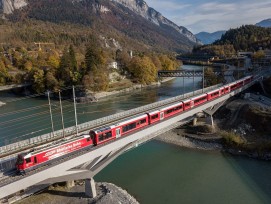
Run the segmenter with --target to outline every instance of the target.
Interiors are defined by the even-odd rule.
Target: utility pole
[[[60,107],[62,122],[63,136],[64,139],[65,137],[65,129],[64,125],[63,112],[62,107],[61,94],[59,89],[59,93]]]
[[[49,104],[49,108],[51,121],[52,135],[54,138],[54,128],[53,121],[52,112],[50,98],[50,91],[47,91],[48,100]]]
[[[239,59],[237,57],[237,67],[238,77],[238,81],[239,79]]]
[[[195,72],[195,68],[193,68],[193,97],[194,95],[195,85],[194,84]]]
[[[77,115],[76,104],[75,89],[73,85],[73,92],[74,106],[75,120],[76,135],[77,137],[78,135],[78,130]]]
[[[203,79],[202,84],[203,82],[202,87],[203,87],[202,90],[202,94],[204,91],[204,82],[205,78],[204,73],[204,65],[203,68],[203,74],[202,81]]]
[[[184,85],[185,87],[184,80],[185,76],[183,74],[183,97],[184,99],[185,92],[185,88]]]

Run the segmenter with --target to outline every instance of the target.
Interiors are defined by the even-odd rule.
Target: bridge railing
[[[84,131],[88,131],[92,128],[108,123],[116,121],[122,118],[128,117],[132,115],[145,112],[165,105],[179,101],[181,99],[188,98],[199,94],[204,93],[222,86],[222,83],[214,86],[208,87],[203,90],[202,89],[192,92],[184,94],[164,100],[136,108],[126,111],[118,113],[98,119],[78,125],[78,131],[80,132]],[[63,130],[54,131],[54,135],[50,133],[35,137],[16,142],[5,146],[0,147],[0,155],[5,154],[9,152],[19,150],[31,146],[35,146],[40,145],[53,140],[63,138]],[[76,131],[75,126],[64,129],[65,135],[75,135]]]

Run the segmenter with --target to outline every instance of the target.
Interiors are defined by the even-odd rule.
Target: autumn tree
[[[221,83],[223,79],[220,77],[216,76],[212,68],[209,67],[205,69],[204,72],[205,84],[204,82],[205,86],[205,87],[215,85]]]
[[[46,87],[48,90],[52,90],[52,91],[56,92],[60,89],[58,80],[57,80],[52,72],[47,72],[45,76],[45,81]]]
[[[131,65],[130,63],[129,69],[133,76],[139,83],[144,84],[149,84],[152,82],[156,81],[157,73],[156,67],[155,66],[149,57],[145,56],[141,57],[135,56],[131,61]]]
[[[175,60],[170,59],[167,55],[160,55],[159,58],[161,63],[162,69],[163,70],[176,70],[179,66],[178,62]]]
[[[7,70],[3,61],[1,59],[0,62],[0,85],[5,85],[6,84],[7,76],[8,75]]]
[[[44,71],[40,69],[34,68],[32,72],[33,76],[32,82],[34,90],[38,93],[44,93],[45,91],[45,86],[44,79],[45,81],[44,75]]]

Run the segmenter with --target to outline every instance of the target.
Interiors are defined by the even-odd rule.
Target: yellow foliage
[[[131,64],[129,68],[130,71],[138,81],[139,83],[144,84],[149,84],[152,82],[156,81],[157,76],[157,72],[156,68],[154,64],[150,58],[146,56],[141,57],[135,57],[132,59]]]

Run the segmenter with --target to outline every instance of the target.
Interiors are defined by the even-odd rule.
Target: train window
[[[111,138],[112,136],[112,131],[108,131],[110,132],[105,133],[105,139]]]
[[[105,135],[101,134],[99,136],[99,141],[103,141],[104,140],[104,136]]]
[[[125,126],[122,127],[122,131],[123,133],[133,129],[136,128],[136,123],[132,123],[130,124],[129,124]]]
[[[158,114],[151,116],[151,119],[157,119],[158,118]]]
[[[140,124],[142,124],[146,123],[146,119],[142,119],[141,121],[140,119]]]
[[[165,112],[166,114],[170,114],[173,110],[174,109],[170,109]]]
[[[214,92],[216,93],[212,93],[211,96],[214,97],[212,96],[216,96],[220,93],[218,92]]]
[[[186,107],[190,106],[190,102],[188,103],[185,104]]]
[[[31,162],[31,158],[27,158],[25,159],[26,163],[30,163]]]
[[[198,99],[194,101],[194,103],[198,103],[205,100],[207,98],[205,97]]]
[[[38,158],[34,157],[34,163],[37,163],[37,159]]]
[[[19,155],[17,159],[17,162],[16,163],[20,165],[23,164],[24,161],[22,157]]]

